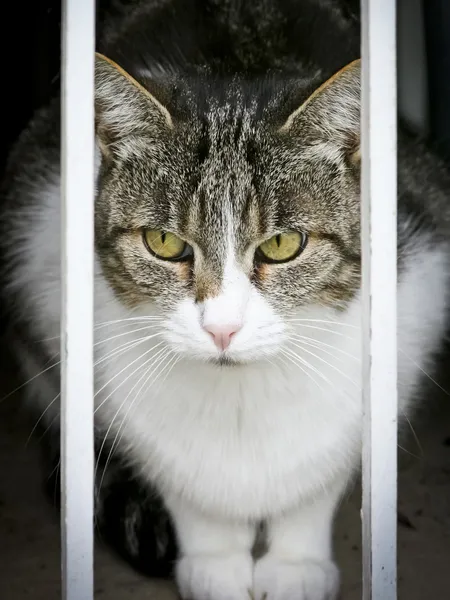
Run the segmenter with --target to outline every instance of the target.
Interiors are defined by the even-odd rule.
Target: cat
[[[360,21],[353,3],[337,0],[191,0],[150,0],[115,4],[114,15],[103,24],[95,58],[96,172],[95,354],[97,459],[94,515],[103,537],[136,567],[153,576],[174,574],[182,598],[195,600],[335,600],[341,580],[332,551],[333,522],[337,506],[358,472],[361,444],[360,159]],[[27,399],[52,437],[48,448],[54,487],[59,459],[58,424],[60,296],[60,247],[59,98],[36,115],[11,154],[4,186],[3,225],[11,344],[27,384]],[[399,130],[398,272],[399,414],[413,412],[422,370],[431,368],[446,330],[449,288],[450,177],[447,170],[413,135]],[[256,558],[252,549],[263,525],[266,551]]]

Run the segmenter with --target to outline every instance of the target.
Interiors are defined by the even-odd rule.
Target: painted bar
[[[362,252],[363,300],[363,392],[364,402],[362,519],[363,523],[363,600],[395,600],[397,596],[397,335],[397,312],[396,289],[397,267],[397,150],[396,33],[396,0],[362,0]]]
[[[93,436],[93,338],[94,190],[94,61],[95,39],[95,0],[63,0],[62,49],[62,116],[61,159],[62,181],[62,296],[61,353],[62,376],[61,441],[62,512],[61,516],[62,540],[62,599],[67,600],[93,600],[93,477],[94,459]]]

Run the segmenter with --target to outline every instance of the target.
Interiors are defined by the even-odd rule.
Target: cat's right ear
[[[120,142],[132,136],[149,135],[157,135],[161,130],[173,127],[172,119],[168,110],[147,90],[131,76],[115,63],[103,55],[96,53],[95,60],[95,116],[97,141],[104,156],[109,156],[116,150],[120,150]]]
[[[292,113],[282,127],[281,132],[290,132],[295,135],[297,133],[312,144],[324,141],[333,145],[346,153],[354,164],[359,164],[360,158],[360,97],[361,75],[361,62],[359,58],[343,68],[319,87],[303,104]]]

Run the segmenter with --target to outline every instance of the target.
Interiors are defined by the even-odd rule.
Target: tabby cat
[[[359,18],[345,0],[149,0],[117,3],[102,29],[96,57],[96,141],[97,158],[95,315],[96,403],[96,520],[104,537],[138,568],[153,576],[174,573],[182,598],[193,600],[329,600],[338,597],[339,575],[331,545],[334,512],[359,466],[361,441],[360,166],[360,105]],[[3,218],[12,345],[27,384],[28,401],[53,435],[49,461],[55,478],[58,464],[60,280],[60,162],[59,102],[59,98],[35,117],[12,151],[6,178]],[[400,414],[411,412],[422,369],[428,369],[445,333],[449,288],[450,176],[434,157],[408,133],[399,132],[399,244],[398,309]],[[262,523],[265,533],[266,552],[257,558],[252,551]]]

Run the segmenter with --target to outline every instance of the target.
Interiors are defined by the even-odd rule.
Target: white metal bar
[[[62,588],[64,600],[93,600],[93,483],[94,461],[93,434],[93,312],[94,184],[94,62],[95,40],[95,0],[63,0],[62,92],[62,137],[61,141],[62,197],[62,325],[61,329],[62,387],[61,425],[62,549]]]
[[[397,313],[396,295],[397,269],[397,165],[396,36],[396,0],[362,0],[362,212],[363,342],[364,423],[363,440],[363,600],[395,600],[397,596],[396,581],[397,545]]]

